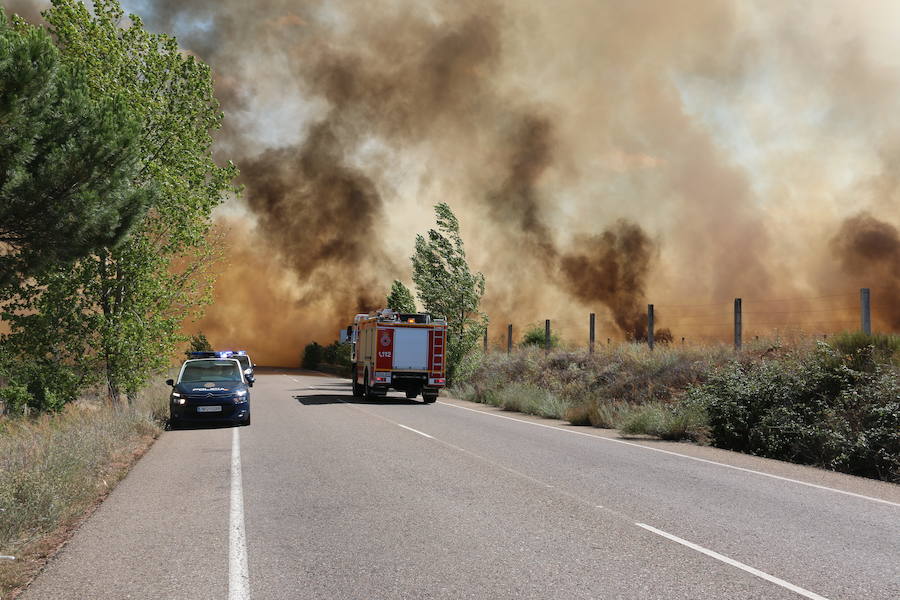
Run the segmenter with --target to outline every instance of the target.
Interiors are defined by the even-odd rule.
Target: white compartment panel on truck
[[[429,348],[428,341],[429,333],[427,329],[415,328],[396,328],[394,332],[393,369],[406,370],[428,370],[428,352]]]

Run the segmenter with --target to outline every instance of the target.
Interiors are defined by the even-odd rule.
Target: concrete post
[[[548,318],[545,322],[545,352],[549,352],[551,345],[551,323]]]
[[[868,335],[871,335],[871,313],[870,292],[870,288],[860,288],[861,327],[862,332]]]
[[[595,313],[590,313],[589,320],[589,353],[592,354],[594,353],[595,341]]]

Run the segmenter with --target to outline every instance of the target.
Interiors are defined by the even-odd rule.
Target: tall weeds
[[[145,448],[151,439],[159,434],[167,409],[167,396],[161,388],[154,386],[144,391],[128,406],[113,406],[84,402],[72,403],[59,413],[42,415],[36,418],[0,418],[0,554],[15,556],[17,560],[0,562],[0,597],[6,597],[10,590],[23,583],[29,572],[28,560],[34,544],[81,516],[126,473],[137,452]]]

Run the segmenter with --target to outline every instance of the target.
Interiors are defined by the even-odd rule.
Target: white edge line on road
[[[634,523],[638,526],[646,530],[680,544],[732,566],[745,571],[755,576],[775,584],[812,600],[829,600],[825,597],[817,594],[795,585],[745,564],[713,551],[653,527],[642,523]]]
[[[229,600],[249,600],[250,596],[249,589],[248,561],[247,556],[244,520],[239,428],[235,427],[233,431],[232,440],[229,539],[229,572],[228,595]]]
[[[674,456],[753,474],[793,483],[817,489],[833,492],[861,499],[884,504],[900,508],[900,504],[890,501],[816,484],[750,469],[661,449],[622,440],[605,437],[546,424],[533,422],[516,418],[461,406],[450,403],[439,401],[440,404],[488,416],[514,421],[519,423],[541,427],[567,433],[584,436],[599,440],[616,443]]]
[[[402,424],[396,423],[398,426],[405,429],[420,435],[429,439],[435,439],[430,435],[417,430]]]

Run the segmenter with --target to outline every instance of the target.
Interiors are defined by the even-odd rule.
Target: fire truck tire
[[[435,403],[437,399],[437,394],[423,394],[423,399],[424,403],[429,404]]]
[[[357,383],[355,374],[354,376],[353,385],[353,392],[352,390],[353,397],[360,398],[365,395],[365,385]]]
[[[373,388],[369,384],[369,373],[367,369],[365,372],[364,393],[364,397],[368,400],[373,400],[378,398]]]
[[[407,399],[412,399],[416,398],[418,394],[418,390],[405,390],[405,395]]]

